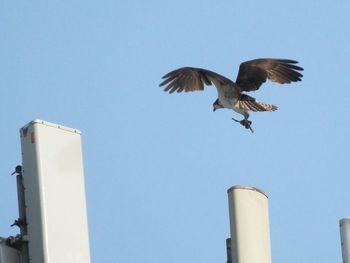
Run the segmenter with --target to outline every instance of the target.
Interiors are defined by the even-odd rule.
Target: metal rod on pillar
[[[264,192],[256,188],[243,186],[235,186],[228,189],[229,213],[230,221],[231,243],[231,257],[232,263],[271,263],[270,230],[269,232],[268,198]]]
[[[226,245],[227,259],[226,263],[232,263],[231,250],[231,238],[227,238],[226,241]]]
[[[350,263],[350,219],[348,218],[344,218],[339,221],[340,230],[341,244],[342,255],[343,263]]]
[[[29,262],[28,244],[26,239],[27,235],[26,209],[25,200],[25,189],[23,183],[22,166],[18,165],[17,167],[16,165],[15,172],[12,174],[16,174],[17,190],[18,199],[19,217],[12,226],[17,225],[20,229],[20,239],[13,241],[18,244],[16,245],[20,251],[21,263],[25,263]]]

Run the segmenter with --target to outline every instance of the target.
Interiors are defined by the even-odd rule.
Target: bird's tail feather
[[[277,106],[260,102],[253,100],[239,100],[238,103],[239,108],[244,109],[242,110],[257,111],[273,111],[277,110]]]

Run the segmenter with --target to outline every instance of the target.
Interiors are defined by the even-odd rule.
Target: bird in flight
[[[249,111],[257,112],[258,111],[274,111],[278,108],[274,105],[260,102],[245,93],[248,92],[258,90],[263,83],[268,79],[279,84],[283,84],[300,81],[303,75],[299,72],[304,69],[296,65],[298,62],[294,60],[284,59],[261,58],[244,62],[240,64],[236,82],[233,81],[219,74],[212,71],[200,68],[188,67],[184,67],[171,71],[162,77],[163,81],[158,86],[165,86],[164,91],[171,93],[175,92],[188,92],[192,91],[203,90],[205,86],[209,86],[213,84],[216,88],[218,93],[218,97],[213,104],[213,111],[222,108],[231,109],[238,113],[245,117],[241,121],[231,118],[235,121],[238,122],[253,133],[251,126],[252,122],[248,120],[249,116]]]

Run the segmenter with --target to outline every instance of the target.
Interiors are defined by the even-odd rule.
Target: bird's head
[[[213,104],[213,111],[214,113],[217,109],[224,108],[220,102],[218,98]]]

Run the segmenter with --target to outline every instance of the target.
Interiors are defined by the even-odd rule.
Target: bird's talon
[[[249,128],[252,122],[248,120],[243,120],[241,121],[242,123],[241,124],[247,128]]]
[[[251,127],[252,122],[246,119],[244,119],[240,121],[234,118],[232,118],[233,121],[238,122],[247,129],[249,129],[253,134],[254,132],[254,131]]]
[[[251,127],[251,123],[253,122],[249,121],[246,121],[245,126],[246,129],[250,129],[251,132],[254,133],[253,129]]]

